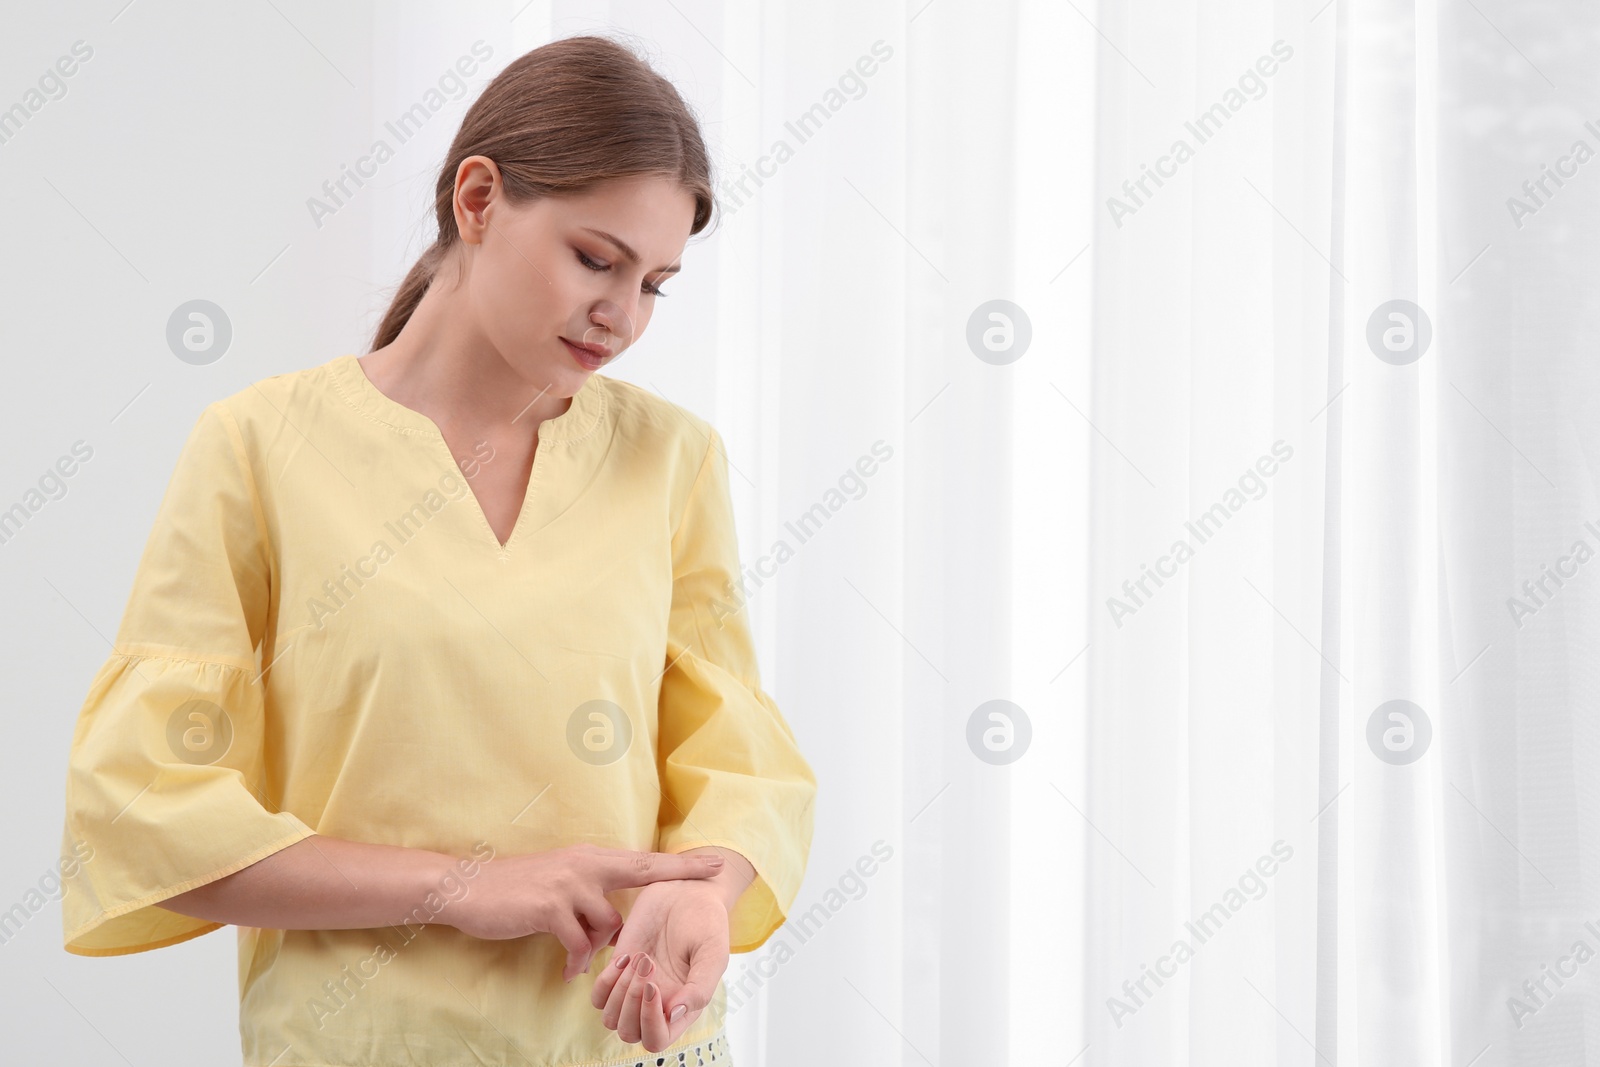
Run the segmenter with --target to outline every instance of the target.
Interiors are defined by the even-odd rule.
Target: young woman
[[[64,947],[81,955],[114,955],[176,944],[230,923],[239,927],[243,1062],[252,1066],[727,1064],[722,977],[730,953],[760,947],[792,906],[808,858],[816,781],[779,709],[762,689],[744,607],[725,455],[712,425],[652,392],[599,373],[641,336],[690,236],[705,229],[714,206],[707,154],[693,116],[673,87],[625,47],[600,37],[571,37],[531,51],[500,72],[467,113],[437,182],[438,239],[406,277],[368,353],[266,378],[205,408],[187,440],[146,545],[113,650],[94,680],[75,729],[66,791]]]

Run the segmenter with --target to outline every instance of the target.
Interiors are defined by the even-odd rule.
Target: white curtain
[[[1086,1063],[1552,1064],[1593,1062],[1595,1000],[1584,965],[1600,946],[1583,860],[1592,853],[1597,818],[1583,798],[1593,755],[1593,688],[1582,669],[1597,591],[1580,568],[1597,547],[1592,470],[1595,373],[1575,356],[1595,259],[1575,244],[1595,206],[1578,167],[1600,143],[1586,124],[1580,41],[1594,24],[1546,6],[1341,1],[1328,5],[1101,5],[1095,172],[1102,201],[1179,138],[1195,151],[1130,214],[1102,204],[1094,244],[1094,443],[1089,495],[1092,638],[1084,660],[1087,817],[1102,834],[1087,853]],[[1107,603],[1177,540],[1195,549],[1134,613],[1108,625]],[[1278,441],[1294,451],[1268,478],[1247,477]],[[1139,980],[1168,953],[1171,978]]]
[[[330,7],[281,0],[264,8],[130,6],[81,29],[65,9],[36,9],[18,85],[84,34],[103,58],[0,155],[0,187],[22,213],[8,335],[18,351],[82,350],[27,365],[42,384],[7,449],[19,488],[92,416],[106,467],[12,546],[9,593],[45,621],[19,637],[19,662],[72,653],[20,706],[73,707],[109,632],[134,565],[126,529],[144,529],[194,409],[255,379],[364,349],[392,287],[428,241],[436,168],[474,92],[506,62],[555,36],[597,31],[633,40],[698,108],[722,178],[722,229],[696,242],[643,340],[612,370],[710,418],[726,438],[763,675],[821,780],[810,871],[787,928],[729,968],[730,1035],[739,1067],[837,1063],[1486,1067],[1593,1063],[1600,1055],[1600,905],[1585,876],[1597,848],[1596,642],[1600,635],[1600,363],[1593,358],[1600,122],[1589,7],[1505,0],[1233,0],[917,0],[865,3],[416,0]],[[66,960],[38,921],[7,946],[9,1002],[40,1024],[32,1051],[195,1062],[232,1041],[231,939],[207,939],[139,968],[162,977],[128,990],[103,961]],[[372,179],[316,227],[300,207],[482,40],[493,56]],[[201,293],[224,304],[239,327],[237,350],[213,369],[182,368],[126,332]],[[9,809],[54,794],[70,721],[7,768]],[[19,892],[55,854],[60,824],[42,820],[6,869]],[[211,188],[176,153],[199,129],[227,182]],[[145,116],[175,148],[139,168],[128,113]],[[146,1033],[147,1013],[205,1001],[182,1035]],[[88,270],[100,316],[58,282]]]
[[[1590,477],[1596,376],[1574,349],[1593,259],[1574,249],[1595,200],[1579,169],[1600,139],[1583,125],[1587,20],[1552,8],[1394,3],[944,4],[796,16],[775,5],[697,27],[718,45],[723,164],[743,168],[879,37],[895,55],[769,182],[710,254],[739,271],[714,314],[739,326],[719,337],[717,416],[745,423],[747,553],[760,553],[878,437],[896,448],[876,482],[771,582],[759,605],[775,681],[830,784],[803,905],[826,904],[828,930],[770,966],[758,1045],[773,1065],[852,1050],[851,1062],[1160,1064],[1253,1063],[1450,1065],[1590,1062],[1595,1001],[1585,965],[1600,943],[1582,873],[1596,821],[1579,799],[1593,747],[1578,657],[1596,593],[1580,566],[1600,545]],[[894,848],[857,903],[843,891],[851,864],[878,838]],[[1013,750],[981,758],[986,728]]]

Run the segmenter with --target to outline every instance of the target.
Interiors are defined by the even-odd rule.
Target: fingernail
[[[637,969],[637,973],[641,976],[647,976],[653,972],[653,961],[647,956],[642,957]]]
[[[687,1011],[687,1004],[680,1004],[672,1011],[669,1022],[677,1022]]]
[[[652,983],[647,985],[644,997],[645,1001],[654,1002],[656,996],[657,990],[655,985]]]
[[[709,866],[718,867],[723,865],[725,861],[723,857],[719,856],[713,856],[708,859]]]
[[[622,969],[626,967],[631,957],[632,954],[624,953],[615,960],[615,965],[618,969]]]

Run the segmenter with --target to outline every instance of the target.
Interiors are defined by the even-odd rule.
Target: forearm
[[[317,835],[302,840],[236,872],[159,903],[168,910],[214,922],[267,929],[346,929],[378,927],[405,921],[424,923],[439,921],[423,904],[431,895],[444,896],[452,874],[461,877],[455,857],[427,850],[357,842]]]

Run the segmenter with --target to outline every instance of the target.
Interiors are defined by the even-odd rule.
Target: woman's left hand
[[[725,891],[712,880],[667,880],[644,886],[639,891],[616,942],[616,951],[593,985],[591,1003],[603,1011],[604,1024],[627,1043],[643,1043],[648,1052],[661,1052],[678,1039],[708,1005],[728,964],[730,943],[729,910]],[[682,1004],[687,1010],[674,1021],[669,1014]]]

